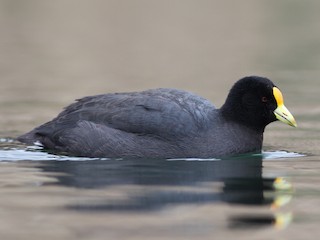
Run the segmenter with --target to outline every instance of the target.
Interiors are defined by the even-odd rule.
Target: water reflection
[[[291,222],[293,217],[291,212],[286,212],[288,213],[282,213],[270,215],[245,215],[232,217],[229,219],[230,221],[229,227],[233,229],[246,228],[251,228],[264,227],[267,225],[272,225],[276,228],[279,229],[283,229],[287,227]]]
[[[155,159],[136,159],[116,160],[112,159],[108,160],[74,161],[45,161],[41,167],[46,172],[52,172],[67,173],[62,176],[57,176],[61,185],[80,188],[100,188],[115,185],[131,184],[140,185],[185,186],[194,186],[206,182],[225,182],[227,191],[229,185],[232,186],[240,184],[251,185],[258,188],[262,186],[262,155],[253,155],[242,159],[210,160],[177,160]]]
[[[178,160],[150,159],[104,160],[80,161],[44,161],[40,166],[43,171],[50,173],[57,173],[58,184],[63,186],[84,189],[100,189],[109,193],[116,189],[124,194],[117,198],[106,197],[81,201],[68,205],[68,209],[80,211],[110,211],[114,212],[143,211],[153,211],[184,204],[211,204],[217,202],[225,202],[229,204],[240,204],[246,206],[270,206],[268,215],[252,215],[252,213],[230,216],[230,228],[236,228],[241,227],[275,225],[279,227],[287,225],[291,219],[291,215],[286,215],[273,214],[275,210],[288,203],[292,196],[291,192],[292,186],[282,177],[266,178],[262,176],[262,155],[251,155],[238,158],[219,160]]]

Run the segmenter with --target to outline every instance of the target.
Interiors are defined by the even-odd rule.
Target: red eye
[[[261,98],[261,101],[265,103],[266,102],[268,102],[268,98],[264,96],[264,97]]]

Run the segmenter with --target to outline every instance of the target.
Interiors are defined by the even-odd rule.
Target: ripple
[[[38,147],[28,147],[25,149],[0,149],[0,161],[48,161],[52,160],[57,161],[76,161],[101,160],[106,160],[109,158],[97,158],[79,157],[75,157],[60,155],[51,154],[46,152],[42,151],[42,149]],[[294,158],[306,156],[301,154],[293,152],[279,151],[275,151],[273,152],[263,152],[262,155],[263,159],[269,160],[273,159]],[[168,159],[168,161],[218,161],[221,159],[210,158],[212,159],[188,158],[185,159],[181,158],[179,159]]]
[[[289,158],[295,158],[307,156],[300,153],[293,152],[289,152],[282,150],[280,151],[263,151],[262,153],[263,159],[268,159],[266,160],[272,159]]]
[[[59,161],[80,161],[97,160],[98,158],[77,157],[73,157],[61,155],[56,155],[44,152],[38,151],[34,151],[19,149],[9,149],[7,150],[0,150],[0,161],[48,161],[52,160]],[[99,160],[104,160],[106,159],[99,158]]]
[[[106,160],[109,158],[99,158],[77,157],[73,157],[69,156],[52,154],[44,151],[41,146],[26,146],[21,144],[13,139],[7,138],[0,138],[0,161],[77,161],[100,160]],[[294,152],[289,152],[281,150],[282,151],[262,151],[262,158],[266,160],[277,159],[302,157],[306,155]],[[176,159],[168,159],[168,161],[218,161],[222,159],[214,158],[204,159],[198,158],[180,158]],[[245,158],[257,156],[257,154],[244,154],[246,155],[235,156],[235,158]]]

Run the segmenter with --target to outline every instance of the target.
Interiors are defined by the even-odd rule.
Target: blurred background
[[[82,96],[108,92],[130,91],[161,87],[170,87],[188,90],[211,100],[219,108],[223,102],[232,84],[241,77],[248,75],[261,75],[271,78],[283,91],[288,108],[294,113],[303,114],[308,111],[300,101],[301,96],[307,101],[314,102],[318,91],[318,80],[320,61],[320,1],[276,0],[217,1],[209,0],[85,0],[0,0],[0,115],[0,123],[3,127],[1,135],[15,136],[55,116],[65,105]]]
[[[26,239],[26,234],[31,239],[108,239],[173,239],[235,239],[304,239],[313,234],[319,236],[320,204],[319,192],[320,172],[320,104],[319,84],[320,68],[320,0],[244,0],[240,1],[196,0],[0,0],[0,158],[5,159],[0,166],[0,239]],[[229,190],[222,185],[209,183],[216,170],[220,174],[228,173],[226,165],[216,169],[216,162],[191,162],[169,161],[162,165],[156,162],[92,161],[46,161],[41,151],[24,150],[24,146],[11,143],[11,139],[55,117],[64,107],[76,99],[84,96],[110,92],[136,91],[160,87],[185,89],[209,99],[218,107],[222,105],[233,83],[246,75],[259,75],[269,77],[283,92],[286,105],[295,117],[299,127],[295,129],[280,123],[271,123],[264,135],[263,150],[283,154],[289,159],[263,159],[263,168],[257,168],[267,180],[289,176],[293,198],[284,190],[285,208],[271,211],[266,205],[246,206],[211,202],[211,193]],[[148,203],[160,204],[162,210],[150,212],[123,210],[107,211],[108,203],[121,203],[127,198],[144,206]],[[288,224],[279,213],[288,213],[286,218],[293,221],[287,231],[273,231],[270,223],[282,223],[285,228]],[[247,227],[240,225],[245,231],[230,228],[230,219],[235,216],[235,221],[249,223]],[[254,196],[237,185],[235,199],[243,192],[255,204]],[[237,173],[249,165],[232,163],[231,170]],[[305,154],[297,158],[289,158],[290,153],[278,150]],[[169,177],[187,185],[168,184]],[[270,199],[270,194],[254,189],[260,195]],[[143,185],[144,177],[152,185]],[[30,153],[33,161],[17,161],[28,159]],[[205,201],[190,205],[196,199]],[[280,198],[282,192],[277,192],[275,196]]]

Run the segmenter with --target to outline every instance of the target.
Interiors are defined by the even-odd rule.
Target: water
[[[0,152],[1,167],[0,190],[5,196],[1,201],[6,229],[3,236],[18,236],[15,228],[19,226],[18,233],[27,231],[36,238],[47,237],[69,239],[74,237],[85,236],[95,239],[106,238],[114,239],[150,238],[161,239],[184,238],[191,239],[200,237],[210,239],[213,235],[217,238],[231,237],[236,233],[238,238],[248,239],[248,232],[255,237],[259,236],[277,236],[294,225],[315,220],[303,213],[296,213],[300,209],[294,205],[294,201],[303,202],[306,197],[312,197],[316,192],[296,183],[304,174],[301,170],[297,171],[290,169],[293,165],[309,159],[304,155],[291,152],[279,151],[265,152],[253,155],[249,154],[226,159],[103,159],[70,157],[50,154],[37,147],[25,147],[11,139],[1,139]],[[49,231],[52,227],[58,231]],[[313,218],[317,218],[313,211]]]
[[[39,148],[15,149],[7,146],[10,140],[2,139],[1,162],[2,172],[0,180],[2,188],[11,202],[9,195],[22,194],[24,198],[15,202],[19,208],[28,210],[20,215],[26,214],[29,221],[23,224],[30,230],[30,224],[34,223],[37,230],[52,224],[61,227],[74,229],[75,233],[85,231],[88,236],[96,234],[123,239],[133,235],[137,238],[152,238],[156,235],[160,238],[178,238],[209,237],[214,229],[218,229],[214,236],[223,236],[229,232],[269,228],[284,229],[293,221],[294,215],[291,208],[287,208],[294,196],[294,187],[289,177],[284,173],[263,174],[262,161],[304,157],[299,154],[281,151],[252,155],[247,155],[226,159],[102,159],[80,158],[54,155],[44,152]],[[62,227],[54,218],[66,218]],[[92,220],[97,222],[98,228],[91,229]],[[78,215],[77,219],[73,221],[72,215]],[[39,231],[45,234],[51,233]],[[102,218],[103,222],[98,221]]]
[[[320,207],[320,193],[318,185],[320,181],[320,123],[319,92],[320,60],[319,3],[315,1],[248,1],[244,2],[210,1],[95,1],[33,1],[0,0],[0,53],[0,195],[0,239],[7,239],[135,239],[314,239],[319,235]],[[208,98],[217,106],[221,105],[235,80],[250,74],[269,76],[282,90],[286,105],[296,118],[298,125],[297,129],[276,122],[267,127],[264,137],[264,152],[260,155],[244,155],[229,159],[97,159],[69,157],[50,154],[37,147],[27,147],[15,141],[15,137],[52,118],[65,106],[78,97],[106,92],[140,90],[159,87],[171,87],[184,89]]]

